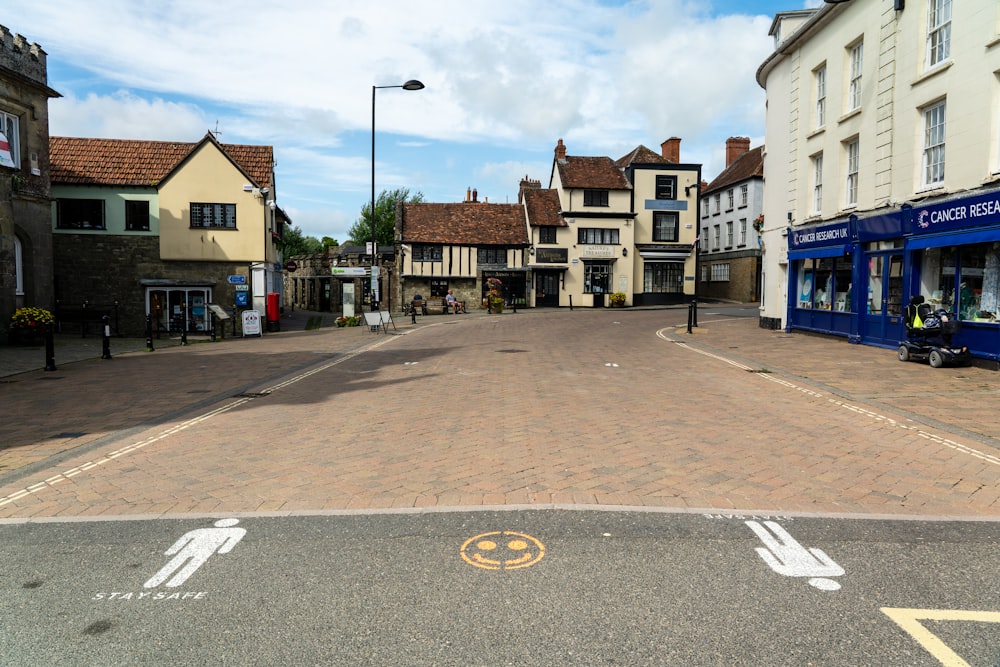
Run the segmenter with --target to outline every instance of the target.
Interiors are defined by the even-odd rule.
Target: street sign
[[[247,285],[236,285],[235,287],[235,291],[238,292],[248,292],[249,290],[249,286]]]
[[[331,275],[340,276],[351,276],[360,277],[368,275],[368,267],[331,267]]]
[[[240,275],[229,275],[227,279],[229,284],[237,285],[241,285],[246,283],[246,276]]]

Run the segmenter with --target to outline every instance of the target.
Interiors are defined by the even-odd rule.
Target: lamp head
[[[423,83],[418,80],[413,79],[408,81],[401,86],[405,90],[420,90],[425,87]]]

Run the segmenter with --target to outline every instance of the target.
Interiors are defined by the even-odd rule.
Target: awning
[[[788,260],[798,260],[815,258],[842,257],[850,253],[850,245],[837,245],[831,246],[818,247],[800,250],[790,250],[788,253]]]
[[[685,260],[692,256],[692,253],[666,252],[640,252],[640,256],[644,259],[660,259],[681,260]]]
[[[953,234],[910,237],[906,240],[906,248],[911,250],[980,243],[1000,241],[1000,227],[991,229],[981,230]]]

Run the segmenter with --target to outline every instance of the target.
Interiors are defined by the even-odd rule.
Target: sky
[[[750,136],[752,147],[763,144],[765,95],[754,79],[756,70],[774,49],[768,32],[775,13],[819,6],[823,0],[291,0],[283,4],[256,0],[100,0],[42,0],[9,5],[0,11],[0,24],[46,51],[49,85],[63,96],[49,100],[50,135],[197,142],[212,130],[222,143],[272,145],[276,156],[276,201],[305,235],[347,241],[348,231],[372,196],[373,86],[397,86],[416,78],[425,89],[380,88],[375,93],[375,192],[403,187],[435,203],[460,202],[473,187],[480,201],[516,203],[520,180],[527,176],[549,186],[555,144],[562,138],[570,155],[620,157],[642,144],[656,152],[668,137],[681,137],[681,162],[701,164],[703,180],[711,181],[725,166],[725,140],[732,136]]]

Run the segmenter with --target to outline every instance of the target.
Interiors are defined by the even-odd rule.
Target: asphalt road
[[[245,518],[217,528],[215,519],[57,522],[0,526],[0,611],[5,625],[0,641],[0,664],[10,667],[45,665],[800,665],[1000,665],[1000,615],[996,611],[1000,524],[623,512],[541,510],[497,512],[457,512]],[[180,564],[165,552],[181,540],[191,550]],[[178,581],[172,580],[192,558],[204,561]],[[775,570],[757,550],[777,555]]]

